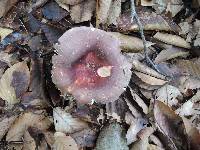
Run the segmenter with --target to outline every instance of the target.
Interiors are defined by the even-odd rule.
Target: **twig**
[[[147,53],[147,45],[146,47],[147,43],[144,35],[144,32],[143,27],[137,14],[135,8],[135,0],[131,0],[131,22],[133,22],[134,17],[139,28],[140,34],[143,42],[144,48],[145,60],[146,58],[147,63],[150,63],[156,71],[160,73],[159,69],[157,67],[152,61],[149,57]]]

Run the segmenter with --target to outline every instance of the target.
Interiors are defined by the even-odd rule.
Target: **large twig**
[[[140,34],[143,42],[144,48],[145,60],[146,58],[147,63],[151,64],[154,69],[158,72],[160,73],[159,69],[157,67],[149,57],[147,53],[147,45],[146,47],[147,43],[144,35],[144,32],[143,27],[137,14],[135,8],[135,0],[131,0],[131,21],[132,23],[135,18],[137,25],[138,25]]]

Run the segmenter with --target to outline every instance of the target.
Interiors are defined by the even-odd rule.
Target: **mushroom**
[[[113,102],[119,98],[119,97],[124,91],[130,80],[131,76],[131,65],[126,59],[120,52],[120,45],[119,41],[115,38],[111,36],[106,32],[102,30],[97,29],[88,27],[76,27],[71,29],[66,32],[60,37],[56,46],[59,54],[52,57],[53,68],[52,69],[52,79],[55,84],[60,90],[63,94],[68,93],[72,94],[76,98],[77,102],[82,104],[87,103],[94,101],[101,103]]]

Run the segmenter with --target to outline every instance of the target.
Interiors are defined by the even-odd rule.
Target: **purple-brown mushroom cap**
[[[54,55],[52,59],[53,66],[52,73],[52,80],[61,91],[63,94],[67,93],[71,93],[76,99],[78,103],[88,103],[94,100],[97,102],[104,103],[111,102],[117,100],[124,91],[129,82],[131,75],[131,65],[121,53],[120,45],[119,41],[115,38],[111,37],[108,33],[102,30],[97,29],[88,27],[77,27],[67,31],[59,38],[59,42],[58,55]]]

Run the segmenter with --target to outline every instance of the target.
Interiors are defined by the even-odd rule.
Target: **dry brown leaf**
[[[28,67],[25,62],[20,62],[16,64],[15,64],[5,71],[5,72],[0,80],[0,96],[4,101],[5,99],[8,105],[12,105],[18,103],[19,101],[19,97],[26,92],[27,89],[30,81],[30,73]]]
[[[169,85],[168,84],[161,87],[161,88],[157,90],[156,95],[155,93],[156,100],[159,100],[163,102],[167,105],[172,106],[177,105],[178,103],[177,97],[179,96],[183,96],[182,95],[178,88],[174,87],[175,86]]]
[[[57,132],[62,132],[67,134],[68,133],[74,133],[74,132],[82,130],[88,128],[88,124],[85,122],[77,118],[73,118],[71,114],[66,112],[60,108],[58,107],[56,108],[54,108],[53,112],[54,122],[55,128]]]
[[[61,3],[69,5],[76,5],[82,2],[82,1],[86,1],[84,0],[56,0],[59,1]]]
[[[142,108],[143,112],[143,113],[147,114],[148,112],[148,107],[144,102],[142,99],[142,98],[139,97],[136,93],[137,92],[134,92],[130,87],[131,94],[133,98],[134,101]]]
[[[174,111],[172,110],[166,105],[160,101],[155,100],[154,111],[154,115],[156,122],[161,130],[175,145],[177,149],[186,150],[188,149],[188,145],[187,136],[185,132],[185,127],[182,119],[180,116],[176,115]]]
[[[47,127],[49,127],[49,121],[45,122],[46,118],[43,111],[37,110],[39,111],[33,112],[26,112],[22,114],[18,117],[10,128],[7,134],[6,139],[8,141],[20,141],[25,132],[30,126],[39,127],[39,129],[43,129],[43,130]],[[44,125],[39,125],[37,126],[38,122],[39,123],[42,122],[43,122]]]
[[[97,26],[102,23],[105,24],[107,21],[109,13],[110,7],[112,3],[112,0],[100,0],[97,2],[100,2],[96,5],[98,5],[97,8],[96,14],[97,20]]]
[[[153,77],[157,77],[156,78],[165,80],[165,76],[164,76],[160,74],[156,71],[146,65],[135,59],[133,61],[132,59],[133,69],[139,72],[147,74]]]
[[[144,6],[153,6],[155,4],[153,2],[155,1],[151,0],[141,0],[141,5]]]
[[[159,79],[155,77],[153,77],[149,75],[136,71],[133,72],[144,82],[151,85],[164,85],[164,84],[168,82],[165,80]]]
[[[61,0],[55,0],[58,4],[58,5],[69,12],[70,8],[69,10],[69,5],[61,2],[63,1]]]
[[[143,42],[140,38],[127,35],[122,34],[118,32],[109,32],[111,35],[112,36],[118,39],[119,39],[120,43],[120,47],[122,48],[122,51],[129,52],[134,52],[132,53],[140,52],[144,49]],[[155,44],[152,43],[147,41],[147,47],[149,47]]]
[[[157,32],[153,37],[158,40],[162,41],[162,42],[176,46],[185,48],[190,49],[191,47],[189,43],[187,42],[186,41],[186,40],[179,36],[171,34],[165,33]]]
[[[4,28],[0,27],[0,37],[1,41],[8,35],[14,31],[12,29]]]
[[[53,146],[53,150],[79,150],[78,146],[75,141],[71,136],[67,136],[63,133],[61,132],[57,132],[54,134],[55,140],[55,142]]]
[[[151,30],[162,31],[160,30],[168,31],[172,30],[172,28],[170,24],[160,15],[158,15],[155,13],[146,9],[141,8],[137,10],[136,9],[139,19],[140,17],[141,22],[143,26],[144,30]],[[123,14],[122,14],[119,20],[118,21],[118,27],[123,31],[138,31],[139,29],[136,21],[135,20],[131,21],[131,17],[130,12],[128,12]],[[177,30],[177,29],[173,27],[173,30]]]
[[[108,25],[112,24],[116,25],[117,24],[117,20],[119,17],[121,13],[121,0],[116,0],[112,1],[112,3],[110,7],[109,11],[108,15],[109,13],[107,20],[107,24],[110,24]]]
[[[91,20],[91,18],[95,9],[96,1],[94,0],[86,0],[81,3],[70,7],[70,15],[72,19],[75,23],[78,23]]]
[[[157,56],[154,61],[155,63],[159,63],[163,62],[167,60],[173,59],[177,57],[185,57],[189,55],[189,51],[187,51],[181,48],[175,47],[170,48],[165,50],[162,50]]]
[[[138,119],[130,120],[132,121],[128,130],[126,134],[127,143],[128,145],[136,141],[137,140],[138,140],[137,134],[140,133],[138,132],[144,128],[146,127],[144,126],[146,122],[145,120],[141,118],[142,119],[138,118]]]
[[[18,0],[1,0],[0,3],[0,18],[6,14],[9,10],[10,8],[16,4]]]
[[[27,130],[24,134],[23,139],[23,150],[35,150],[36,148],[36,144],[34,139],[33,139],[28,131]]]
[[[17,115],[13,115],[11,116],[1,116],[0,121],[0,140],[1,140],[8,130],[13,123],[17,117]]]

